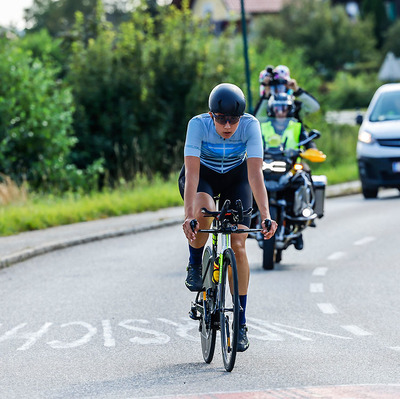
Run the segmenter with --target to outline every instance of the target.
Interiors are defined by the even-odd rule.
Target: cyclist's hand
[[[262,232],[264,236],[264,239],[270,239],[275,233],[278,225],[277,225],[276,221],[269,219],[267,219],[262,222],[262,228],[263,228]]]
[[[196,219],[188,218],[186,218],[182,225],[184,233],[186,237],[189,241],[194,241],[196,237],[197,232],[199,229],[199,224]],[[194,230],[193,228],[194,225]]]

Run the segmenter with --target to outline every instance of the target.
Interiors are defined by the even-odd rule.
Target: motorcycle
[[[311,130],[307,139],[299,143],[297,149],[285,149],[281,142],[280,136],[272,137],[267,148],[264,153],[263,170],[265,184],[268,194],[271,218],[279,224],[274,236],[268,240],[264,240],[261,233],[248,234],[250,238],[255,238],[263,252],[262,268],[266,270],[273,270],[275,263],[282,261],[282,252],[292,245],[299,251],[303,248],[302,232],[309,226],[315,227],[315,219],[324,217],[325,188],[327,183],[326,175],[312,176],[306,165],[301,160],[313,162],[325,162],[326,156],[321,151],[311,148],[303,151],[302,146],[320,137],[320,131]],[[252,215],[252,227],[260,228],[261,224],[260,214],[255,204],[256,211]]]

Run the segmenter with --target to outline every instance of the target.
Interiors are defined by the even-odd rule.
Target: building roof
[[[291,0],[244,0],[244,5],[246,13],[251,14],[261,14],[276,13],[280,12],[286,2]],[[228,11],[241,12],[241,0],[221,0],[225,6]],[[182,0],[172,0],[172,4],[173,4],[179,8],[182,6]],[[189,0],[189,7],[192,8],[196,0]],[[213,3],[213,0],[209,1]]]
[[[280,12],[284,5],[285,0],[244,0],[244,6],[246,13],[252,14],[263,13],[276,13]],[[226,5],[227,9],[232,11],[241,12],[241,0],[223,0]]]

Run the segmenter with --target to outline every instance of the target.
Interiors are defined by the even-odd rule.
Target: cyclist
[[[309,113],[317,112],[320,108],[318,101],[309,93],[300,87],[299,86],[296,80],[290,77],[290,71],[288,67],[284,65],[279,65],[276,67],[268,66],[260,72],[259,78],[260,86],[260,99],[255,109],[255,115],[258,116],[260,111],[265,108],[265,103],[270,97],[270,96],[281,92],[285,92],[289,95],[293,96],[294,100],[294,107],[293,116],[300,121],[302,116]]]
[[[183,231],[189,242],[189,261],[185,284],[190,291],[198,291],[202,289],[202,276],[201,267],[203,250],[209,235],[196,232],[200,229],[209,229],[212,219],[202,217],[201,208],[204,207],[210,210],[215,210],[214,196],[219,194],[221,204],[228,198],[233,204],[238,198],[242,201],[244,210],[252,207],[252,193],[260,210],[262,220],[270,219],[267,193],[265,188],[262,171],[263,153],[261,133],[258,120],[248,113],[244,113],[246,104],[245,96],[240,88],[230,83],[222,83],[213,88],[209,96],[209,112],[195,116],[188,123],[184,153],[185,161],[179,179],[180,192],[184,200],[185,220],[183,224]],[[241,305],[238,342],[238,351],[244,351],[249,347],[245,314],[250,271],[245,246],[247,234],[233,234],[232,239],[232,247],[235,253],[238,270],[240,305]],[[262,225],[265,240],[271,238],[277,229],[276,221],[272,221],[271,228],[268,232],[263,221]],[[248,228],[250,224],[250,216],[243,221],[241,228]],[[194,219],[198,220],[195,231],[191,229],[190,222]]]

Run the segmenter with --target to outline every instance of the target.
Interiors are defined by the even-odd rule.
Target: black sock
[[[201,265],[202,263],[202,257],[204,246],[200,248],[193,248],[193,247],[189,245],[189,263],[192,265]]]
[[[241,308],[239,315],[239,325],[242,326],[246,324],[246,319],[245,315],[247,300],[247,295],[239,295],[240,304]]]

